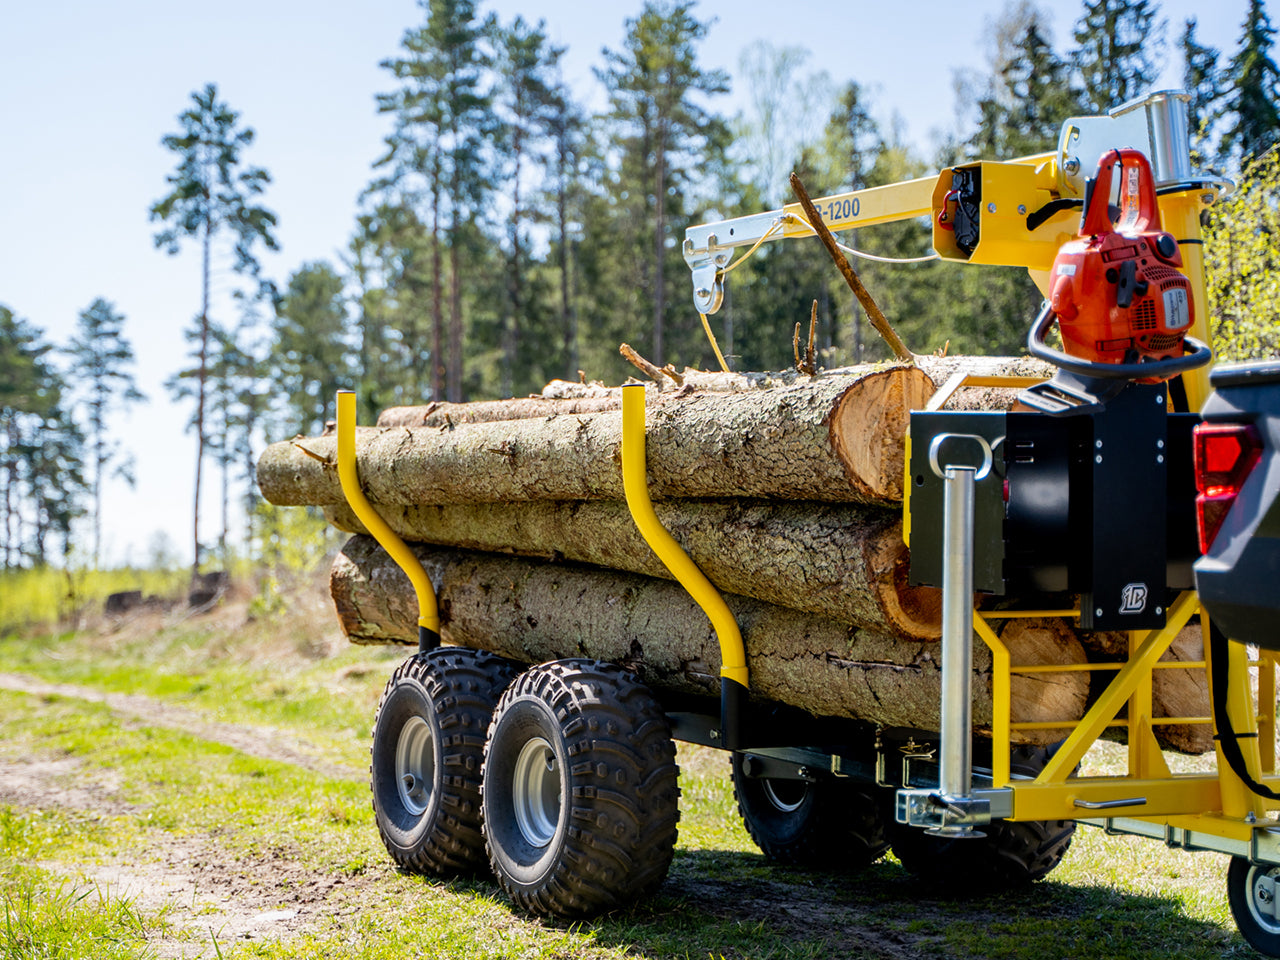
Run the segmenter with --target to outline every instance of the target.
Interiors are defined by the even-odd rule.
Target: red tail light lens
[[[1262,443],[1256,428],[1249,424],[1202,423],[1195,427],[1193,450],[1197,490],[1197,517],[1200,551],[1207,553],[1242,486],[1261,457]]]

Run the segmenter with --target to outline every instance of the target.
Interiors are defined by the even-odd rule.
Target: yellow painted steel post
[[[380,516],[364,494],[359,482],[355,444],[356,398],[353,391],[341,390],[336,393],[337,419],[337,454],[339,478],[343,493],[356,516],[405,573],[413,585],[419,606],[418,631],[420,652],[433,649],[440,644],[440,623],[434,586],[418,559],[401,539]]]
[[[645,387],[641,384],[623,385],[621,458],[625,498],[633,520],[642,536],[665,566],[708,616],[720,645],[723,732],[721,745],[732,748],[739,745],[733,742],[748,686],[748,671],[743,640],[735,618],[718,591],[665,528],[657,516],[648,492],[645,434]]]
[[[981,614],[975,610],[973,617],[973,626],[975,631],[988,647],[992,656],[992,787],[1004,787],[1010,781],[1011,689],[1011,662],[1008,648],[999,638]]]
[[[1150,721],[1153,709],[1152,664],[1143,671],[1128,702],[1128,759],[1130,776],[1146,778],[1156,775],[1163,765],[1160,748],[1151,730]],[[1129,630],[1128,635],[1128,650],[1131,660],[1137,653],[1150,631]]]
[[[1260,759],[1260,767],[1263,773],[1271,774],[1275,772],[1276,758],[1276,675],[1277,657],[1275,653],[1263,650],[1260,655],[1258,686],[1258,723]]]
[[[1183,271],[1191,282],[1194,307],[1194,320],[1188,334],[1213,347],[1208,320],[1208,308],[1205,284],[1203,246],[1200,213],[1203,208],[1201,197],[1203,190],[1198,189],[1194,191],[1174,193],[1160,197],[1162,227],[1178,241],[1183,261]],[[1182,375],[1190,411],[1195,412],[1201,409],[1210,391],[1208,380],[1209,367],[1202,367]]]

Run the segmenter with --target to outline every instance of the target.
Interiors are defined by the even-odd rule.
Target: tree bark
[[[717,501],[677,500],[656,503],[659,518],[718,589],[908,639],[936,639],[940,634],[940,591],[907,585],[909,560],[897,514],[868,507],[807,502],[787,503],[739,500]],[[490,552],[566,560],[669,580],[671,576],[637,531],[626,505],[613,500],[503,504],[381,507],[380,515],[405,540]],[[368,533],[346,504],[325,509],[332,525],[351,533]]]
[[[443,402],[424,405],[391,407],[382,411],[377,419],[377,427],[448,427],[462,424],[527,419],[537,419],[555,416],[589,414],[620,409],[621,403],[619,396],[599,396],[576,399],[549,399],[541,397],[529,397],[455,404]]]
[[[437,588],[443,635],[451,643],[487,650],[528,663],[583,656],[617,663],[634,670],[656,691],[718,696],[720,647],[705,615],[678,585],[657,579],[575,566],[416,546],[415,551]],[[850,717],[888,725],[939,729],[940,661],[936,643],[901,640],[806,613],[730,594],[724,596],[745,637],[752,696],[795,706],[820,716]],[[417,610],[411,586],[401,570],[370,538],[354,537],[336,559],[330,585],[342,627],[354,643],[415,642]],[[1013,678],[1016,721],[1074,720],[1083,715],[1089,685],[1084,673],[1062,673]],[[1068,628],[1050,622],[1040,625],[1012,620],[1002,633],[1018,662],[1037,662],[1052,634],[1056,663],[1082,663],[1086,655]],[[979,640],[974,642],[974,721],[976,730],[990,732],[990,656]],[[1054,742],[1066,731],[1021,731],[1018,742]]]
[[[864,368],[859,375],[821,377],[787,387],[737,394],[702,394],[652,408],[646,433],[651,493],[656,498],[724,496],[891,504],[902,496],[903,438],[911,409],[922,404],[932,384],[916,367]],[[619,464],[621,416],[617,411],[596,414],[460,425],[449,428],[391,428],[357,438],[362,485],[373,503],[399,505],[550,500],[624,499]],[[272,444],[259,460],[258,483],[265,498],[279,505],[326,505],[344,502],[336,474],[335,442],[331,437],[302,440],[310,457],[293,442]]]

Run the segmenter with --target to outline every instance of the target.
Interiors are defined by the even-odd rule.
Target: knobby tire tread
[[[490,866],[517,908],[529,913],[573,919],[598,915],[648,895],[661,884],[671,864],[679,819],[677,769],[669,724],[660,705],[639,681],[619,667],[594,661],[566,660],[536,666],[518,677],[504,694],[494,717],[500,717],[506,706],[521,697],[536,697],[553,709],[569,760],[566,769],[570,810],[559,854],[536,884],[522,885],[507,879],[494,852],[494,830],[489,828]],[[485,752],[488,764],[498,726],[494,722]]]
[[[379,808],[376,783],[378,763],[377,719],[371,753],[370,780],[373,785],[375,820],[384,845],[397,865],[408,872],[444,877],[472,874],[487,868],[482,826],[481,777],[484,744],[490,720],[501,693],[518,674],[522,665],[489,653],[465,648],[444,647],[408,658],[396,669],[384,690],[376,716],[380,720],[386,704],[396,690],[406,684],[420,684],[435,714],[440,738],[441,760],[438,772],[438,802],[429,828],[408,850],[390,837]]]

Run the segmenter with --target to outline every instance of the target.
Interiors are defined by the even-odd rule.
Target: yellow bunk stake
[[[658,519],[648,492],[645,437],[645,389],[643,384],[629,384],[622,387],[622,437],[621,452],[624,493],[634,523],[646,542],[679,583],[699,605],[708,617],[717,636],[721,650],[722,746],[729,748],[740,746],[736,741],[741,711],[748,687],[748,671],[743,640],[734,616],[717,590]]]
[[[375,539],[407,575],[414,588],[419,608],[418,629],[420,651],[425,652],[440,646],[440,624],[435,590],[424,568],[405,543],[380,516],[364,494],[359,482],[355,447],[356,399],[353,391],[341,390],[336,393],[337,421],[337,455],[339,479],[344,495],[353,511]]]

